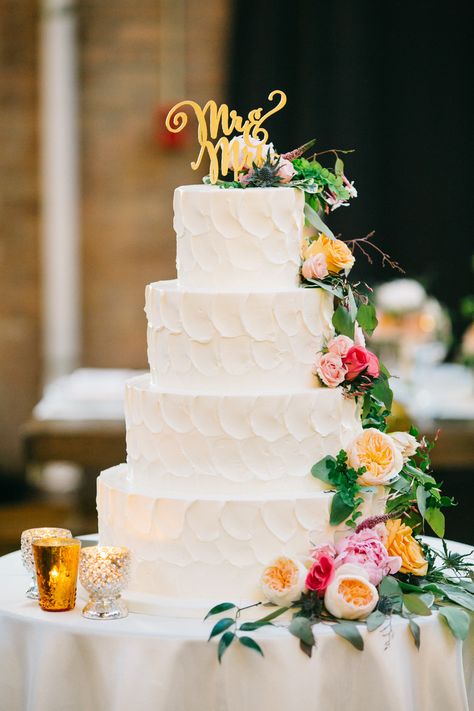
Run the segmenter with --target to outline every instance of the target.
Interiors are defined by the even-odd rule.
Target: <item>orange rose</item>
[[[319,238],[313,242],[305,251],[304,256],[305,260],[312,256],[320,253],[324,254],[329,272],[338,273],[342,270],[349,271],[352,267],[355,260],[351,251],[344,242],[338,239],[332,239],[322,233]]]
[[[416,541],[412,535],[412,528],[403,523],[401,519],[387,520],[386,525],[388,536],[385,544],[389,555],[398,556],[402,559],[402,565],[399,572],[421,576],[427,575],[428,563],[424,557],[420,544]]]

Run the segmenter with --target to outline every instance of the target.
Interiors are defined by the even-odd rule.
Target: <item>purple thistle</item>
[[[367,529],[371,529],[380,523],[384,523],[389,520],[398,517],[400,514],[396,512],[391,512],[393,513],[387,514],[377,515],[369,517],[360,523],[355,529],[355,533],[359,533],[363,530]]]
[[[280,158],[287,160],[292,161],[300,157],[316,143],[316,139],[312,139],[298,148],[283,154],[281,154]]]

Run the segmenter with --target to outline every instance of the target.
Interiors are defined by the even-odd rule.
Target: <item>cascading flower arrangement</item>
[[[455,505],[453,500],[443,494],[431,471],[430,451],[434,445],[412,428],[407,432],[388,432],[387,420],[393,403],[388,371],[366,344],[378,323],[368,286],[350,283],[348,277],[355,260],[354,253],[358,248],[372,263],[370,248],[379,254],[383,263],[403,272],[398,264],[372,241],[373,233],[346,242],[334,236],[320,218],[358,196],[353,183],[345,176],[343,163],[337,150],[334,172],[322,167],[315,153],[309,160],[302,157],[314,144],[312,140],[297,150],[277,155],[272,144],[264,145],[261,160],[238,172],[238,181],[218,183],[225,188],[240,188],[290,186],[305,191],[306,230],[301,249],[301,288],[322,288],[334,297],[333,329],[335,334],[315,357],[314,372],[323,387],[342,389],[345,396],[360,399],[362,430],[337,456],[326,456],[312,467],[311,475],[332,491],[329,522],[335,533],[332,540],[314,542],[301,559],[280,555],[263,569],[260,581],[261,601],[243,608],[226,601],[210,609],[205,619],[225,613],[212,628],[209,639],[218,638],[218,661],[235,640],[263,655],[260,643],[247,634],[274,624],[274,619],[290,615],[288,631],[299,639],[301,649],[310,657],[315,643],[315,623],[330,625],[334,632],[360,650],[365,648],[359,625],[365,625],[369,633],[379,628],[390,631],[392,614],[406,619],[417,649],[422,638],[416,616],[429,616],[435,609],[457,639],[466,639],[469,628],[469,612],[474,612],[474,571],[468,556],[450,552],[444,540],[445,520],[442,509]],[[380,514],[361,521],[365,494],[377,497],[383,506]],[[255,621],[240,621],[242,610],[267,604],[275,608]],[[420,537],[427,527],[441,539],[442,552],[432,549]],[[240,136],[240,152],[249,148]]]

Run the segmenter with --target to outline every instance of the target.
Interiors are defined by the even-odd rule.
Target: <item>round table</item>
[[[416,619],[421,628],[421,647],[416,649],[405,619],[393,618],[391,640],[379,630],[369,633],[361,626],[366,648],[361,653],[325,626],[315,625],[317,645],[311,660],[300,651],[297,641],[282,628],[266,628],[255,635],[264,649],[265,659],[235,643],[218,665],[215,641],[206,642],[212,622],[131,614],[126,619],[114,621],[93,621],[82,618],[79,605],[72,612],[54,613],[44,612],[24,595],[29,580],[21,565],[19,552],[0,558],[0,711],[287,711],[296,709],[334,711],[468,711],[470,702],[474,710],[474,628],[465,643],[455,640],[438,615]],[[453,543],[450,547],[466,553],[469,547]]]

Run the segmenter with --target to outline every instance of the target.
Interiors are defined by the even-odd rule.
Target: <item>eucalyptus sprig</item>
[[[441,485],[431,474],[431,460],[430,453],[436,442],[423,437],[419,447],[414,455],[410,457],[404,465],[399,477],[391,486],[391,490],[387,504],[387,511],[389,512],[399,509],[405,509],[405,521],[417,532],[424,531],[425,522],[439,538],[443,538],[445,533],[445,516],[441,509],[451,507],[456,505],[453,498],[443,495]],[[415,437],[419,437],[419,432],[413,426],[409,433]]]

